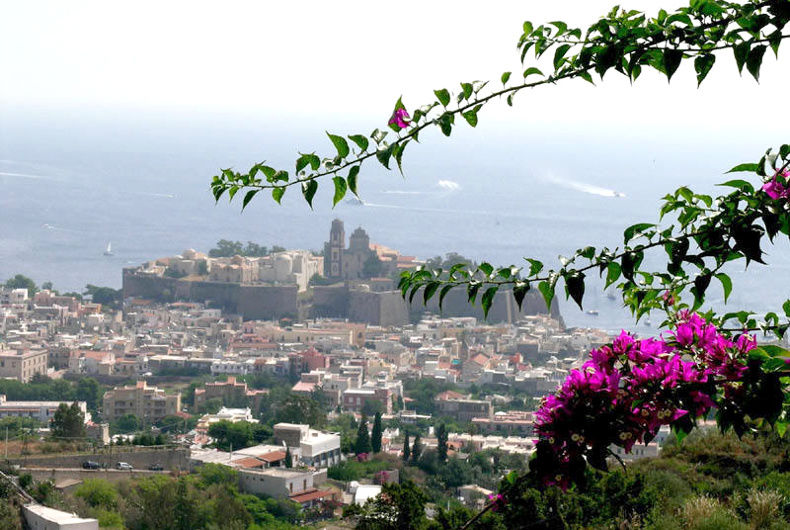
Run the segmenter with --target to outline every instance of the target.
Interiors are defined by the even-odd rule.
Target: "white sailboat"
[[[112,256],[114,255],[112,251],[111,242],[108,242],[106,249],[103,254],[106,256]]]

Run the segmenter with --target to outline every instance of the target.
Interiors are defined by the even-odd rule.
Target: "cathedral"
[[[349,239],[349,248],[345,247],[345,233],[343,221],[336,219],[332,222],[329,241],[324,244],[324,276],[329,279],[344,280],[366,279],[376,276],[383,276],[389,273],[388,268],[379,257],[377,252],[371,247],[369,235],[360,227],[354,230]]]

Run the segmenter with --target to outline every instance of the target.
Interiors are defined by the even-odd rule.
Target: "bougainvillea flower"
[[[638,339],[624,331],[615,338],[612,344],[591,351],[589,360],[579,369],[572,370],[556,393],[545,397],[535,416],[536,445],[542,444],[551,463],[540,471],[543,483],[566,489],[579,461],[600,462],[602,449],[615,445],[629,453],[637,442],[646,443],[654,438],[661,426],[681,423],[685,426],[708,413],[720,399],[732,399],[742,392],[741,382],[748,369],[748,352],[756,347],[756,338],[745,334],[733,341],[699,315],[683,310],[677,313],[675,327],[668,332],[672,339]]]
[[[784,185],[778,181],[777,177],[782,176],[786,183],[790,176],[790,171],[785,170],[785,171],[776,174],[769,182],[765,183],[761,189],[773,199],[785,198],[790,199],[790,182],[788,185]]]
[[[409,115],[405,108],[396,109],[388,123],[390,125],[394,125],[401,129],[407,128],[409,125]]]

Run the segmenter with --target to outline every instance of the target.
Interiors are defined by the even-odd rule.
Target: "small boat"
[[[344,203],[349,205],[356,206],[363,206],[365,205],[364,201],[358,198],[354,197],[351,197],[344,200]]]
[[[108,242],[106,249],[103,253],[104,256],[113,256],[114,254],[112,251],[111,242]]]
[[[592,309],[587,311],[587,314],[593,316],[597,316],[599,315],[599,311],[595,309]]]
[[[616,300],[616,296],[614,292],[610,290],[606,293],[606,297],[610,300]]]

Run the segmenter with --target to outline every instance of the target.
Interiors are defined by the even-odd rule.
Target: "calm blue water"
[[[6,111],[0,122],[0,280],[22,272],[41,282],[51,280],[59,290],[78,290],[88,283],[120,287],[122,268],[190,248],[206,251],[222,238],[310,249],[322,249],[332,218],[344,219],[348,235],[357,225],[365,228],[374,241],[423,258],[452,251],[499,264],[521,264],[523,255],[549,261],[587,244],[616,246],[624,227],[637,221],[655,221],[661,195],[683,184],[711,192],[728,167],[754,158],[777,139],[754,137],[736,142],[699,142],[694,152],[672,137],[655,139],[578,131],[503,131],[483,123],[473,134],[462,131],[451,143],[437,135],[428,135],[406,155],[406,178],[370,164],[359,180],[364,206],[340,205],[332,211],[328,188],[319,193],[312,212],[295,193],[279,207],[262,196],[241,215],[238,204],[214,204],[207,185],[219,167],[246,168],[265,157],[274,164],[289,164],[296,149],[328,148],[321,126],[227,116],[160,115],[152,112],[127,115]],[[786,241],[769,250],[770,268],[760,266],[747,274],[736,271],[731,307],[746,305],[761,312],[773,309],[790,295],[790,255]],[[568,324],[608,328],[633,327],[627,313],[592,287],[585,306],[601,311],[599,317],[588,316],[562,300],[562,310]],[[101,255],[108,242],[112,242],[114,257]],[[372,129],[367,122],[349,131]],[[712,299],[715,304],[719,292],[714,285]],[[626,197],[612,197],[615,189]]]

